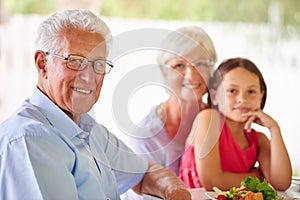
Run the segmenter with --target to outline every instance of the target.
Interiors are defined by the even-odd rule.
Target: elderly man
[[[68,10],[52,15],[42,22],[39,27],[36,42],[35,63],[38,74],[38,83],[31,97],[25,101],[17,111],[0,126],[0,199],[60,199],[64,200],[71,199],[120,199],[120,194],[131,188],[136,192],[140,194],[144,193],[151,194],[167,199],[191,199],[190,195],[181,182],[175,175],[164,168],[147,162],[135,154],[104,127],[98,123],[87,113],[98,100],[102,86],[105,74],[109,72],[113,64],[106,59],[108,53],[111,36],[110,30],[101,19],[88,10]]]

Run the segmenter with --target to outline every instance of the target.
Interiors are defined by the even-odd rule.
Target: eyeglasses
[[[165,67],[174,69],[178,71],[183,72],[187,69],[188,65],[190,65],[192,66],[199,71],[206,70],[210,70],[214,64],[215,63],[211,60],[210,59],[206,60],[199,60],[193,63],[190,63],[186,61],[182,61],[176,62],[176,64],[175,65],[171,65],[167,64],[163,65]]]
[[[92,65],[93,69],[96,74],[105,74],[109,73],[113,65],[111,61],[102,59],[98,59],[93,61],[88,60],[86,57],[78,55],[72,54],[68,55],[68,57],[66,57],[55,54],[49,52],[45,52],[46,55],[48,55],[56,57],[62,59],[66,61],[66,66],[70,69],[78,71],[80,71],[86,68],[87,67],[89,62],[93,64]]]

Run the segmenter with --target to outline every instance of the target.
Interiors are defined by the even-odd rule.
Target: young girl
[[[250,60],[243,58],[233,58],[223,61],[215,72],[209,83],[209,94],[208,101],[212,108],[204,110],[198,114],[194,122],[193,127],[186,143],[186,151],[182,157],[179,175],[188,188],[203,187],[207,190],[211,190],[215,186],[221,189],[226,190],[234,186],[236,187],[240,186],[241,181],[248,176],[257,177],[261,180],[266,179],[276,190],[285,190],[291,185],[292,169],[288,153],[283,140],[279,126],[275,120],[262,111],[265,103],[267,91],[266,85],[262,75],[257,67]],[[250,127],[253,122],[269,129],[270,133],[270,140],[264,133],[258,132]]]

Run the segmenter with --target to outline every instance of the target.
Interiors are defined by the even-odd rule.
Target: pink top
[[[251,168],[253,168],[257,160],[258,144],[258,134],[253,128],[249,133],[245,132],[245,133],[249,143],[249,147],[242,149],[235,140],[225,123],[221,135],[219,139],[219,147],[221,163],[222,170],[225,171],[239,173],[245,173],[250,172]],[[197,188],[202,187],[197,173],[195,160],[194,157],[194,146],[187,145],[184,153],[182,157],[179,172],[179,176],[182,180],[187,188]]]

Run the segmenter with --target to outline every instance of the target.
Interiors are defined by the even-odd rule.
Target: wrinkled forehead
[[[86,57],[95,58],[101,57],[104,58],[107,56],[108,52],[106,42],[101,34],[97,33],[94,33],[81,30],[72,30],[74,31],[69,31],[64,34],[62,34],[61,40],[59,45],[60,47],[59,49],[65,54],[74,54],[81,55]]]

